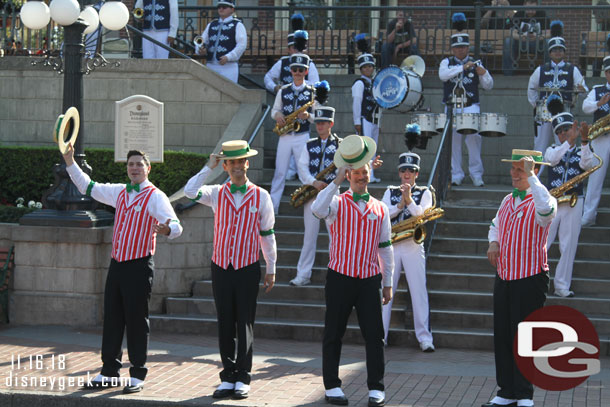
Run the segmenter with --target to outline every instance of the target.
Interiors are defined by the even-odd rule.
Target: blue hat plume
[[[547,98],[547,108],[550,113],[554,116],[564,111],[564,106],[561,97],[555,94],[552,95]]]
[[[290,19],[291,23],[292,30],[293,32],[295,31],[302,30],[304,29],[305,19],[303,15],[299,13],[292,15]]]
[[[551,22],[550,27],[551,33],[551,37],[561,37],[563,33],[563,29],[564,25],[562,21],[558,20],[555,20]]]
[[[464,13],[454,13],[452,17],[452,27],[458,31],[463,31],[466,27],[467,21]]]
[[[303,30],[299,30],[294,32],[294,47],[301,52],[303,52],[307,47],[308,36],[308,32]]]
[[[330,90],[330,86],[328,82],[326,80],[322,80],[324,81],[317,82],[314,84],[316,99],[320,104],[324,104],[327,101]]]

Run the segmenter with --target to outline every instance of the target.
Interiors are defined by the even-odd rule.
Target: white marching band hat
[[[217,6],[223,5],[228,6],[234,8],[235,8],[235,1],[227,0],[218,0],[217,2]]]
[[[325,121],[334,122],[335,108],[328,106],[320,106],[315,109],[314,118],[314,122]]]
[[[307,54],[295,53],[297,54],[292,54],[290,57],[290,67],[297,66],[303,67],[308,69],[309,67],[310,62],[310,58]]]
[[[554,133],[557,134],[559,129],[560,130],[565,126],[572,126],[574,118],[572,114],[569,112],[562,112],[552,117],[552,125]]]
[[[408,152],[402,153],[399,157],[399,163],[397,167],[398,169],[405,168],[410,168],[414,169],[418,171],[420,170],[420,156],[415,153]]]

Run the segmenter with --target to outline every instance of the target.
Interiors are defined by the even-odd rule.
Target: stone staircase
[[[488,228],[502,198],[511,188],[506,185],[489,185],[483,188],[469,186],[453,187],[444,206],[447,215],[438,221],[435,235],[427,261],[427,276],[431,316],[430,321],[436,347],[443,347],[492,350],[493,346],[492,290],[495,274],[486,257]],[[288,283],[296,274],[296,267],[302,243],[302,210],[295,210],[288,205],[288,193],[298,186],[295,182],[289,182],[280,209],[275,228],[278,247],[278,262],[275,288],[267,294],[261,289],[258,300],[255,336],[263,337],[321,341],[323,333],[324,307],[324,283],[328,260],[328,235],[322,226],[311,285],[303,287],[291,287]],[[591,319],[602,341],[602,354],[609,355],[610,333],[610,216],[610,209],[600,209],[597,226],[582,229],[572,285],[577,297],[565,299],[549,296],[546,305],[565,305],[578,309]],[[216,333],[216,316],[210,280],[194,282],[191,298],[166,298],[166,314],[151,316],[153,330],[209,334]],[[392,311],[392,321],[388,340],[390,345],[416,346],[408,288],[405,279],[401,278]],[[355,312],[350,319],[345,338],[346,342],[362,343]],[[549,254],[552,271],[559,257],[558,243],[554,243]],[[371,185],[371,193],[380,199],[383,194],[385,186]],[[600,207],[610,208],[610,191],[605,189]]]

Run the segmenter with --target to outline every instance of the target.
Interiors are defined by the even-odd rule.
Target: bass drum
[[[480,123],[479,134],[484,137],[501,137],[505,136],[507,132],[508,116],[507,114],[488,113],[480,113]]]
[[[417,108],[423,101],[423,87],[421,77],[412,71],[394,66],[390,66],[378,72],[373,81],[373,96],[378,105],[385,109],[392,109],[397,107],[404,103],[405,111],[409,111]]]
[[[431,113],[426,113],[424,114],[415,114],[412,120],[414,124],[417,123],[420,127],[421,135],[426,137],[430,137],[438,134],[437,127],[437,114]]]
[[[457,132],[463,135],[467,135],[477,133],[479,130],[480,121],[480,117],[479,113],[461,113],[455,115],[456,129]]]

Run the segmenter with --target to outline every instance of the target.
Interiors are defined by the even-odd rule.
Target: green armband
[[[548,213],[544,214],[542,214],[538,212],[539,215],[545,217],[549,216],[550,215],[554,212],[555,208],[553,207]]]
[[[94,185],[95,185],[95,182],[91,180],[87,188],[86,192],[86,196],[87,196],[91,197],[91,193]]]
[[[391,246],[392,244],[391,240],[389,240],[385,242],[381,242],[379,245],[379,248],[383,248]]]
[[[274,234],[274,229],[270,229],[266,231],[260,231],[260,235],[262,236],[266,236]]]
[[[200,199],[202,195],[202,191],[200,190],[199,190],[197,195],[196,198],[192,199],[190,199],[191,201],[195,203]]]

